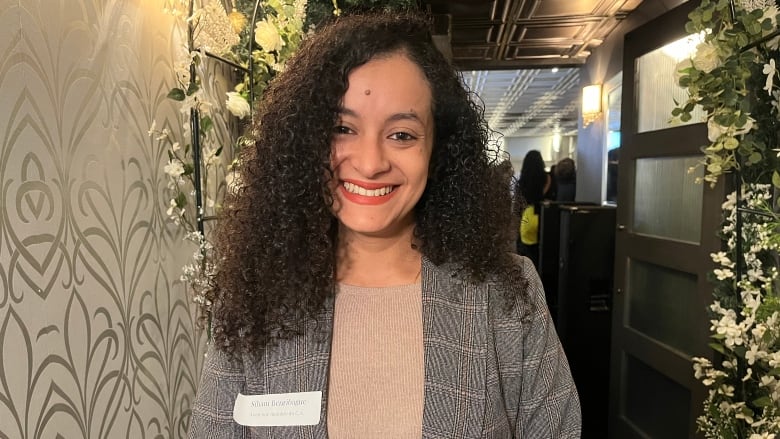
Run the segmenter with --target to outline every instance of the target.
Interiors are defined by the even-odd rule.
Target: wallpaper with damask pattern
[[[172,62],[184,35],[162,11],[162,0],[0,0],[0,323],[0,438],[163,438],[184,437],[204,351],[203,338],[192,317],[194,308],[178,276],[194,249],[183,242],[180,230],[166,219],[167,198],[162,167],[167,158],[164,146],[146,134],[153,120],[177,134],[182,132],[179,110],[165,95],[173,83]]]

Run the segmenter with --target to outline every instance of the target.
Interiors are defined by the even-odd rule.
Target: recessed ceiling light
[[[557,73],[559,70],[559,68],[557,67],[553,67],[552,69],[552,73]]]

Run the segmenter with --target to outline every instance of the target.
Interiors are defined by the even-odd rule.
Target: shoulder
[[[505,315],[508,311],[513,318],[524,317],[530,312],[534,311],[541,297],[544,306],[544,295],[539,277],[532,262],[526,257],[511,253],[501,274],[489,274],[483,282],[476,282],[470,279],[456,263],[448,263],[437,265],[423,256],[423,272],[424,294],[428,291],[434,297],[439,299],[461,301],[460,294],[476,294],[475,300],[486,303],[490,309],[501,310],[505,312],[495,312],[496,315]]]

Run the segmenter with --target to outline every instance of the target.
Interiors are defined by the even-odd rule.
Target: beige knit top
[[[339,284],[335,303],[334,324],[330,366],[327,425],[329,437],[334,439],[355,438],[365,439],[378,438],[421,438],[422,425],[424,376],[422,325],[421,284],[374,288]]]

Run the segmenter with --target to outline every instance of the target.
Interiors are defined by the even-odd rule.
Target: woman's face
[[[414,227],[413,209],[425,189],[433,144],[434,127],[431,89],[421,69],[400,52],[375,59],[354,69],[348,76],[348,88],[343,98],[341,109],[332,139],[332,167],[334,171],[334,211],[342,226],[342,232],[379,237],[397,237]]]

